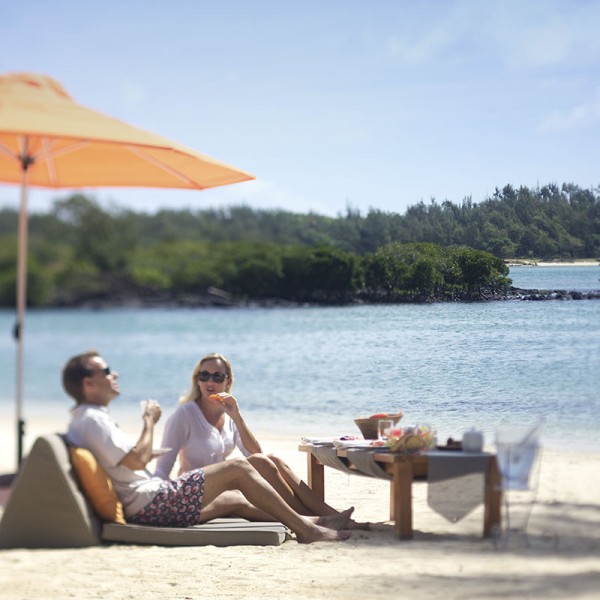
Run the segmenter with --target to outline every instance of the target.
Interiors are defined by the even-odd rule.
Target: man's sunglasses
[[[93,370],[88,371],[88,373],[87,377],[91,377],[96,373],[102,373],[106,375],[107,376],[111,375],[112,372],[110,367],[106,366],[108,367],[102,368],[101,368],[97,371],[91,371]]]
[[[202,382],[208,382],[211,378],[216,383],[222,383],[229,376],[226,374],[221,372],[217,372],[211,373],[207,371],[200,371],[197,375],[197,379]]]

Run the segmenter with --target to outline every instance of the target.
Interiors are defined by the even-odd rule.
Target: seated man
[[[126,519],[130,523],[186,527],[220,517],[236,515],[252,520],[282,522],[294,532],[299,543],[348,539],[350,533],[341,530],[346,527],[353,509],[329,517],[304,517],[292,510],[250,464],[242,459],[223,462],[193,470],[174,480],[168,480],[152,476],[146,467],[153,457],[152,452],[154,427],[162,413],[157,401],[148,400],[143,417],[143,428],[137,443],[133,445],[112,419],[108,410],[108,404],[119,395],[118,376],[94,350],[72,357],[64,367],[62,375],[64,389],[78,404],[73,408],[67,435],[68,443],[88,449],[111,478],[118,496],[123,505]]]

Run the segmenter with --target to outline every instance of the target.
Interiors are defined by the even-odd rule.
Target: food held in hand
[[[208,398],[210,400],[217,401],[223,403],[224,399],[230,395],[226,392],[220,392],[222,393],[217,393],[209,395]]]

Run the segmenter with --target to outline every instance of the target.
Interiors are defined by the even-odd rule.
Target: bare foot
[[[350,517],[354,511],[354,506],[341,512],[330,515],[317,517],[316,524],[336,531],[350,529],[349,524],[351,521]]]
[[[346,529],[351,530],[361,530],[368,531],[372,528],[370,522],[357,522],[352,519],[349,519]]]
[[[299,543],[307,544],[320,541],[342,541],[348,539],[351,534],[349,531],[338,531],[334,530],[314,524],[312,524],[306,534],[302,534],[296,533],[296,538]]]
[[[312,519],[316,524],[335,530],[363,530],[367,531],[371,529],[370,522],[357,522],[350,518],[350,515],[354,512],[354,508],[352,507],[342,512],[329,515],[317,517]]]

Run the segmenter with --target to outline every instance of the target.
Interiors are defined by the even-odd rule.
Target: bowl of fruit
[[[354,421],[365,439],[378,439],[378,424],[380,419],[388,419],[392,421],[395,426],[400,421],[403,416],[402,410],[394,413],[377,413],[373,414],[368,417],[361,417],[354,419]]]

